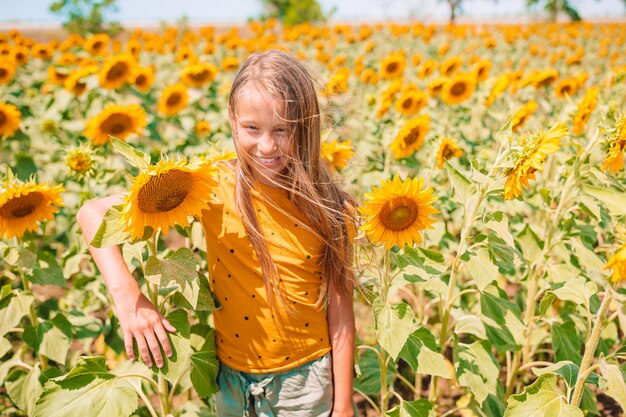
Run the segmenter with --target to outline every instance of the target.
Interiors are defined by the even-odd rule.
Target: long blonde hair
[[[286,189],[296,208],[307,217],[311,230],[323,241],[323,252],[321,260],[323,277],[320,294],[316,304],[319,309],[323,305],[330,283],[342,293],[346,294],[353,289],[352,260],[352,244],[347,227],[354,227],[353,202],[349,195],[341,190],[333,178],[329,166],[321,161],[320,152],[321,145],[320,110],[313,79],[306,67],[292,56],[284,52],[274,50],[251,55],[239,69],[233,81],[228,102],[229,118],[236,121],[236,107],[239,94],[244,87],[258,88],[284,102],[285,120],[289,125],[289,154],[285,155],[287,162],[286,170],[277,181],[267,178],[276,186]],[[259,259],[271,309],[276,307],[275,298],[289,313],[293,308],[285,300],[276,266],[272,259],[252,203],[251,192],[253,185],[253,170],[244,155],[240,155],[236,170],[235,203],[253,247]],[[233,127],[233,137],[237,134]]]

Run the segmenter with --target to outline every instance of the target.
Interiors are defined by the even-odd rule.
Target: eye
[[[256,126],[252,125],[244,125],[244,128],[250,130],[258,130]]]

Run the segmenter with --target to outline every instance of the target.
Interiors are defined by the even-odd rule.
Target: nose
[[[272,135],[268,133],[263,133],[259,138],[257,143],[257,147],[260,152],[265,155],[270,155],[276,150],[277,146],[276,140],[272,136]]]

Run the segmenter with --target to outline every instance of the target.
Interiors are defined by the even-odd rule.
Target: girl
[[[218,378],[220,390],[216,397],[217,416],[353,416],[352,394],[354,351],[353,275],[351,271],[352,201],[332,180],[327,166],[320,161],[320,111],[312,78],[303,65],[287,53],[271,51],[250,56],[235,75],[228,103],[228,113],[238,160],[218,163],[219,186],[201,220],[206,234],[210,285],[222,308],[213,312],[218,357],[221,363]],[[176,331],[143,294],[127,269],[118,247],[98,249],[89,246],[112,296],[123,333],[128,356],[133,360],[133,338],[146,365],[164,365],[159,346],[169,357],[171,350],[166,333]],[[121,195],[87,202],[78,213],[78,221],[88,242],[93,238],[108,208],[121,202]]]

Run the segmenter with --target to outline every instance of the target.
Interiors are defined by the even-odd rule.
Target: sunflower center
[[[139,86],[143,86],[147,84],[147,78],[146,76],[142,74],[143,75],[138,75],[135,80],[135,84]]]
[[[29,215],[34,212],[44,199],[43,195],[38,192],[33,192],[10,200],[1,207],[0,208],[0,216],[6,219],[17,218],[21,218]]]
[[[126,74],[128,70],[128,66],[126,63],[122,62],[118,62],[113,65],[107,73],[106,79],[110,81],[115,80],[116,80],[122,77]]]
[[[456,82],[458,83],[454,83],[450,90],[450,93],[455,96],[459,96],[463,94],[466,91],[467,87],[465,83],[461,82]]]
[[[168,107],[172,107],[177,105],[180,103],[181,99],[181,95],[178,93],[173,93],[167,98],[166,103]]]
[[[138,203],[140,210],[146,213],[153,213],[166,212],[177,208],[185,199],[191,189],[192,183],[192,174],[187,172],[174,169],[160,174],[151,178],[140,190],[138,194]]]
[[[404,140],[404,141],[407,146],[411,145],[416,142],[417,142],[420,136],[420,129],[421,128],[417,127],[411,130]]]
[[[393,231],[400,231],[408,228],[414,223],[418,216],[418,207],[414,200],[404,197],[396,197],[389,201],[381,208],[379,216],[381,222],[384,226],[386,228]]]
[[[396,62],[392,62],[387,65],[386,69],[388,73],[394,73],[397,71],[398,67],[398,63]]]
[[[200,82],[205,80],[208,79],[209,75],[210,75],[208,70],[205,69],[197,73],[190,73],[189,76],[192,80]]]
[[[0,111],[0,126],[4,124],[6,122],[7,118],[4,112]]]
[[[408,98],[404,100],[402,104],[402,108],[406,110],[410,109],[413,105],[413,100],[412,98]]]
[[[132,120],[127,114],[116,113],[111,115],[102,123],[101,128],[103,132],[114,135],[118,135],[124,132],[129,129],[132,124]]]
[[[442,153],[443,158],[445,159],[449,159],[453,154],[453,152],[451,148],[449,147],[445,147]]]
[[[103,43],[100,41],[98,41],[93,44],[93,49],[94,51],[98,51],[103,47]]]
[[[0,68],[0,78],[2,78],[6,77],[8,73],[6,69],[4,68]]]

